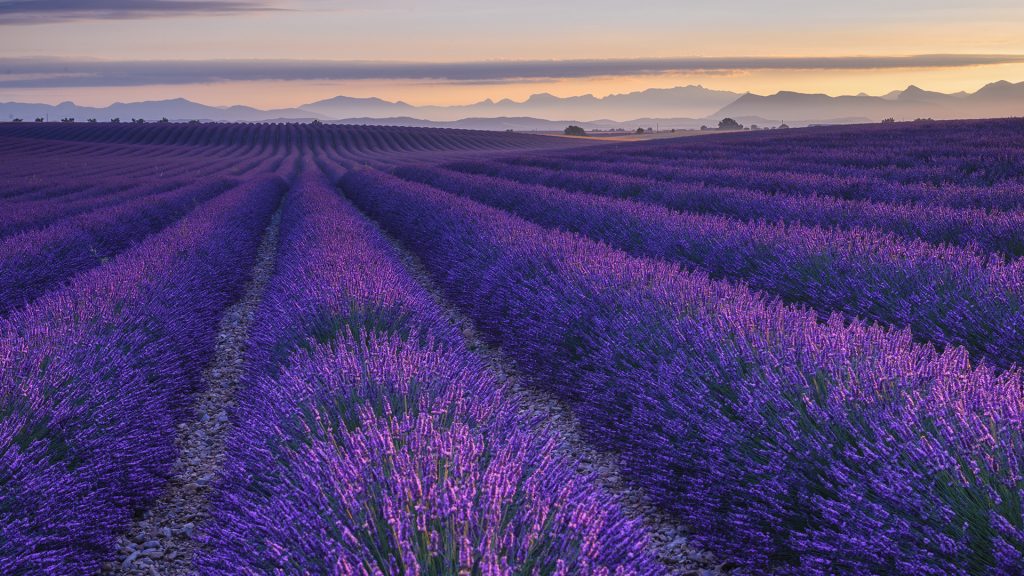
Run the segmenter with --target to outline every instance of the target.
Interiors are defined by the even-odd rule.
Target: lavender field
[[[1023,575],[1024,563],[1024,119],[902,123],[748,132],[611,144],[519,133],[309,124],[0,124],[0,574],[675,575]]]

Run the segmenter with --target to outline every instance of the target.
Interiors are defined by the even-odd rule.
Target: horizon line
[[[305,102],[288,106],[258,107],[240,102],[224,105],[208,104],[182,96],[172,96],[164,98],[136,100],[129,101],[115,100],[103,105],[80,105],[74,101],[72,97],[67,97],[54,104],[38,101],[0,100],[0,104],[12,104],[58,106],[68,104],[86,108],[106,108],[120,104],[134,104],[167,102],[179,100],[212,108],[227,109],[234,107],[244,107],[263,112],[288,109],[301,109],[305,106],[340,97],[362,100],[376,99],[388,104],[402,104],[416,108],[451,108],[473,106],[489,102],[495,104],[506,100],[514,104],[525,104],[531,97],[547,95],[562,99],[590,96],[600,100],[610,97],[645,93],[651,91],[665,91],[686,88],[698,88],[718,92],[729,92],[741,97],[745,95],[770,96],[786,93],[810,95],[823,95],[831,97],[862,96],[881,98],[893,92],[901,92],[913,87],[929,92],[936,92],[948,95],[964,92],[972,94],[990,85],[1002,83],[1015,84],[1020,83],[1004,79],[987,82],[973,91],[944,92],[926,89],[913,82],[902,88],[894,88],[883,94],[872,94],[862,91],[855,94],[847,93],[807,92],[795,90],[780,89],[768,94],[757,93],[749,90],[740,92],[731,90],[708,88],[700,84],[679,85],[666,88],[653,87],[625,92],[612,92],[599,96],[592,92],[576,93],[565,96],[557,96],[548,92],[535,93],[521,100],[506,98],[497,99],[490,97],[484,99],[451,104],[411,104],[403,98],[391,100],[374,96],[356,97],[341,94],[311,102]]]
[[[73,59],[48,57],[0,58],[0,88],[101,88],[267,81],[291,81],[428,80],[446,84],[516,83],[526,80],[551,80],[651,76],[681,73],[739,72],[761,70],[875,70],[961,68],[1024,63],[1024,54],[975,54],[923,54],[898,56],[764,57],[760,56],[602,59],[452,61],[446,62],[274,59],[128,60]]]

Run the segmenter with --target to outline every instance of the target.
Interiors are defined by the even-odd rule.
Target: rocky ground
[[[204,373],[204,390],[196,400],[194,418],[179,425],[178,438],[179,458],[165,494],[137,518],[118,544],[119,559],[104,566],[103,574],[176,576],[193,573],[191,564],[203,523],[208,517],[208,500],[212,483],[224,457],[224,444],[231,427],[227,414],[242,376],[248,333],[267,283],[272,274],[278,233],[279,214],[264,236],[252,277],[241,300],[229,308],[221,322],[214,360]],[[688,530],[650,505],[641,491],[628,485],[623,478],[614,455],[595,450],[582,436],[579,425],[567,406],[550,393],[536,386],[526,385],[509,360],[479,337],[471,320],[447,302],[417,259],[396,243],[408,267],[462,332],[470,349],[483,358],[498,380],[519,397],[524,416],[555,429],[565,441],[563,449],[577,462],[581,473],[594,475],[605,490],[614,495],[628,516],[642,522],[651,536],[654,553],[672,576],[718,576],[730,572],[732,564],[696,547],[689,541]]]
[[[628,517],[643,523],[651,537],[654,554],[664,565],[671,576],[720,576],[731,573],[734,563],[716,558],[713,553],[699,549],[689,541],[687,528],[659,511],[647,501],[642,491],[627,484],[622,475],[615,455],[596,450],[583,437],[578,422],[566,404],[550,393],[536,386],[527,385],[517,373],[513,365],[500,351],[486,344],[479,336],[472,321],[449,303],[415,256],[404,250],[398,242],[394,242],[405,262],[420,284],[428,290],[450,319],[460,328],[470,350],[483,359],[497,378],[520,399],[523,415],[532,420],[536,420],[557,431],[566,441],[564,447],[570,458],[579,462],[579,471],[584,474],[594,474],[602,488],[616,497]]]
[[[224,459],[226,439],[232,427],[227,414],[242,376],[249,331],[264,291],[273,271],[281,215],[277,213],[263,238],[251,279],[242,298],[228,309],[220,323],[214,359],[204,372],[203,392],[196,399],[193,418],[178,425],[177,445],[179,454],[166,491],[163,496],[137,518],[118,544],[119,559],[104,566],[103,574],[134,575],[180,575],[192,573],[191,562],[198,543],[196,538],[208,514],[208,500],[213,480]]]

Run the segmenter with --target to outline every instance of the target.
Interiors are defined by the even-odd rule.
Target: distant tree
[[[514,130],[510,128],[511,129],[506,129],[505,132],[508,133],[513,133],[514,131]]]
[[[132,118],[131,123],[136,124],[144,124],[146,123],[145,119],[141,118],[135,119],[137,118]]]
[[[88,120],[87,118],[87,123],[97,123],[97,119],[95,118],[89,118]]]
[[[676,131],[676,129],[672,128],[669,132],[674,134]]]
[[[62,118],[61,121],[63,123],[73,123],[75,122],[75,118],[71,117],[65,117],[67,118]]]
[[[701,131],[704,131],[709,130],[709,127],[705,125],[702,125],[700,128]]]
[[[718,125],[718,129],[723,130],[739,130],[743,128],[743,126],[735,120],[731,118],[725,118],[720,121]]]
[[[314,126],[319,126],[323,125],[323,122],[318,119],[313,119],[311,123],[310,124]]]
[[[20,118],[15,118],[11,121],[15,123],[20,123],[24,121]]]
[[[110,120],[111,123],[115,124],[119,124],[121,121],[119,117],[115,117]]]
[[[40,123],[44,122],[44,118],[40,117],[36,117],[34,121],[38,123]]]
[[[783,123],[778,126],[778,129],[788,129],[790,128],[787,124]]]
[[[586,131],[582,127],[575,125],[570,125],[564,129],[564,134],[570,136],[586,136]]]
[[[201,122],[199,120],[195,119],[188,121],[188,124],[201,124]]]
[[[890,124],[895,123],[895,119],[891,117],[887,118],[886,118],[881,121],[882,124]]]
[[[158,121],[158,123],[169,123],[170,121],[165,116]]]
[[[636,133],[639,134],[644,134],[645,132],[644,128],[640,127],[636,129]]]
[[[759,130],[759,126],[756,124],[751,124],[750,126],[750,130]]]

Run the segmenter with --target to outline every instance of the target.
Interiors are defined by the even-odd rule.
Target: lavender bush
[[[213,180],[200,182],[151,196],[143,196],[118,205],[63,219],[45,228],[12,236],[0,242],[0,315],[32,300],[76,273],[101,264],[132,244],[185,216],[199,204],[222,192],[233,184],[229,181]]]
[[[716,277],[737,279],[791,302],[806,303],[827,316],[834,311],[899,327],[910,327],[916,337],[944,346],[963,345],[975,356],[1002,368],[1024,361],[1024,266],[1020,260],[1009,264],[987,254],[953,247],[937,247],[864,230],[829,230],[799,226],[740,222],[728,218],[688,214],[630,201],[567,192],[479,176],[469,176],[428,168],[403,168],[397,174],[477,199],[550,227],[563,227],[608,243],[633,254],[681,262],[688,267],[701,269]]]
[[[579,172],[563,168],[553,173],[534,176],[527,175],[526,180],[544,182],[571,191],[576,190],[663,205],[681,211],[728,216],[743,220],[791,223],[840,229],[873,229],[894,234],[907,239],[919,239],[932,243],[971,247],[1012,257],[1024,255],[1024,211],[991,211],[980,208],[957,208],[942,206],[850,200],[828,196],[776,194],[748,188],[732,188],[696,183],[681,184],[641,178],[630,178],[603,173]],[[455,165],[470,173],[503,175],[515,179],[519,169],[494,168],[493,164],[478,162]],[[596,185],[586,188],[582,185],[590,180]],[[601,180],[610,186],[597,186]]]
[[[1021,269],[1024,252],[1024,121],[1011,119],[778,130],[591,146],[577,139],[451,130],[313,124],[9,123],[0,129],[0,574],[92,574],[106,561],[215,574],[654,574],[712,562],[687,555],[705,545],[736,574],[1019,576],[1024,573],[1024,407]],[[674,525],[633,504],[624,509],[603,488],[609,470],[579,458],[576,434],[544,417],[551,405],[519,390],[449,319],[448,306],[467,316],[529,386],[549,391],[574,411],[586,441],[619,461],[621,476]],[[276,207],[283,206],[276,267],[252,327],[234,310]],[[242,383],[207,363],[215,357],[232,365],[248,349]],[[200,548],[195,559],[180,514],[213,520],[195,526]],[[191,418],[197,406],[226,410],[232,424]],[[133,561],[115,542],[158,539]],[[428,275],[442,292],[434,295],[421,283]],[[246,311],[259,299],[246,291]]]
[[[241,186],[212,201],[173,226],[0,321],[0,519],[0,573],[92,574],[113,551],[114,538],[125,528],[131,514],[161,491],[174,459],[174,426],[184,415],[206,359],[210,356],[220,312],[236,297],[252,263],[261,234],[279,200],[283,184],[278,180],[262,179]]]
[[[909,333],[887,331],[834,317],[821,324],[814,314],[763,300],[749,291],[655,261],[635,258],[567,233],[551,232],[449,193],[370,172],[352,172],[342,180],[346,194],[416,252],[453,301],[475,319],[490,339],[513,355],[522,371],[573,403],[596,443],[619,452],[629,476],[662,506],[690,524],[711,546],[740,562],[752,573],[831,574],[1015,574],[1024,559],[1024,532],[1021,418],[1024,396],[1019,373],[971,367],[964,350],[954,348],[941,355],[911,342]]]
[[[251,574],[308,572],[327,574],[653,574],[662,571],[645,550],[646,537],[589,478],[577,474],[556,432],[516,415],[521,407],[465,347],[459,334],[407,271],[389,242],[318,177],[307,171],[285,203],[278,264],[254,330],[249,384],[232,418],[238,428],[229,446],[230,457],[214,503],[214,519],[198,569],[209,574]]]

